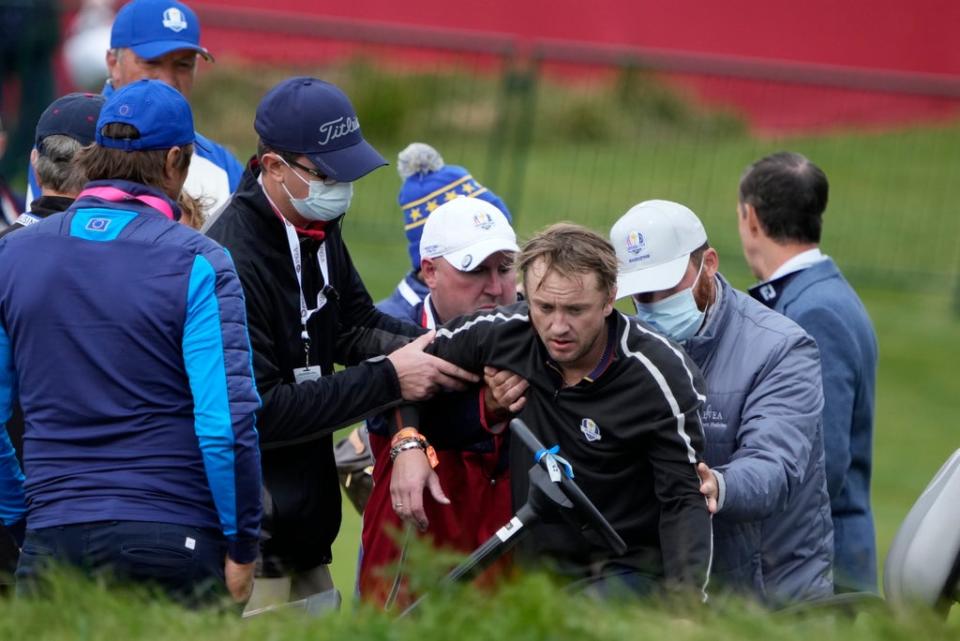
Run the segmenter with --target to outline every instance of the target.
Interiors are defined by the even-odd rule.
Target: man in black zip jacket
[[[625,555],[617,557],[598,540],[561,523],[538,524],[521,545],[521,559],[549,559],[551,568],[572,579],[593,582],[601,593],[624,588],[647,595],[662,587],[699,592],[704,600],[712,553],[711,523],[696,470],[704,443],[698,412],[704,399],[703,381],[695,365],[675,344],[613,309],[618,262],[607,239],[574,224],[553,225],[526,243],[518,260],[528,301],[452,321],[439,330],[428,351],[474,372],[487,365],[517,373],[529,382],[526,404],[519,414],[547,448],[559,445],[559,454],[572,465],[577,483],[629,546]],[[443,497],[423,450],[406,445],[397,448],[391,492],[395,510],[403,517],[423,525],[422,500],[427,485],[436,499]],[[514,508],[525,502],[528,482],[526,471],[534,462],[533,454],[522,447],[510,447]],[[403,409],[404,427],[418,421],[416,413]],[[443,421],[425,420],[427,434]]]
[[[430,335],[406,344],[425,330],[377,312],[341,236],[341,219],[349,206],[354,181],[386,163],[377,151],[362,138],[356,113],[346,96],[334,84],[299,76],[282,82],[266,94],[257,109],[255,128],[260,138],[257,156],[250,161],[234,197],[206,233],[230,250],[244,289],[256,384],[264,404],[257,418],[262,454],[263,480],[266,491],[262,561],[250,607],[304,597],[332,588],[327,567],[341,518],[341,498],[332,445],[332,432],[405,400],[422,400],[441,387],[457,387],[461,377],[474,383],[478,378],[422,351]],[[334,373],[334,363],[353,366]]]

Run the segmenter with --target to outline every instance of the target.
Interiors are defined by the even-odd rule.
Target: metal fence
[[[960,190],[960,77],[862,70],[542,40],[524,41],[498,34],[434,30],[195,4],[206,28],[265,35],[295,52],[298,66],[327,75],[343,86],[356,103],[366,135],[389,157],[414,139],[435,144],[449,163],[466,165],[478,180],[501,195],[514,213],[521,235],[554,220],[576,220],[603,231],[634,203],[650,198],[667,198],[686,203],[703,218],[713,244],[732,262],[741,262],[735,215],[738,176],[751,161],[779,149],[799,150],[823,167],[831,181],[831,202],[825,217],[823,246],[856,281],[895,287],[922,287],[960,294],[960,218],[955,212]],[[394,202],[400,179],[393,172],[380,172],[366,181],[356,203],[367,212],[352,224],[370,238],[396,239],[401,225],[399,208],[384,205]]]

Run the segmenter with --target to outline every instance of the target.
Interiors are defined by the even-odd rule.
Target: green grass
[[[800,617],[774,616],[742,603],[716,603],[711,608],[691,607],[687,604],[605,604],[559,592],[547,578],[534,576],[503,587],[496,595],[461,588],[431,595],[414,618],[402,619],[366,608],[312,619],[287,612],[242,621],[228,612],[190,612],[135,592],[111,592],[64,576],[53,595],[42,601],[0,601],[0,639],[40,641],[52,640],[111,641],[169,640],[242,641],[377,639],[396,641],[434,639],[576,640],[669,639],[673,641],[738,641],[744,639],[775,639],[805,641],[812,639],[842,639],[846,641],[940,639],[957,638],[960,628],[957,621],[944,622],[923,611],[897,615],[868,612],[855,619],[823,615]]]

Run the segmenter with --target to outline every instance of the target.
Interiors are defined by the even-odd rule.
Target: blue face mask
[[[321,180],[306,180],[294,171],[293,172],[297,177],[308,185],[309,189],[307,196],[301,199],[293,197],[285,185],[281,185],[288,196],[292,205],[303,218],[312,221],[328,221],[333,220],[346,212],[352,199],[353,191],[352,183],[340,183],[326,184]],[[280,160],[289,166],[281,157]]]
[[[693,292],[702,271],[703,263],[702,261],[695,283],[690,287],[661,300],[651,303],[640,303],[633,299],[637,312],[637,318],[651,325],[659,332],[677,342],[685,341],[694,335],[700,327],[704,318],[704,312],[699,309],[695,300]]]

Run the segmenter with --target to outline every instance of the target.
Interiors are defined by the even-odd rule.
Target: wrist
[[[426,438],[413,428],[404,428],[397,433],[393,438],[391,442],[390,455],[391,462],[395,462],[397,457],[402,453],[414,450],[422,450],[432,468],[436,468],[439,462],[435,449],[429,443]]]
[[[500,412],[489,409],[496,405],[491,401],[492,395],[490,388],[485,386],[481,391],[479,406],[479,419],[481,427],[489,433],[496,434],[502,432],[511,414],[507,411]]]
[[[723,509],[726,497],[726,487],[723,473],[718,470],[712,470],[718,489],[717,504],[717,514]]]

